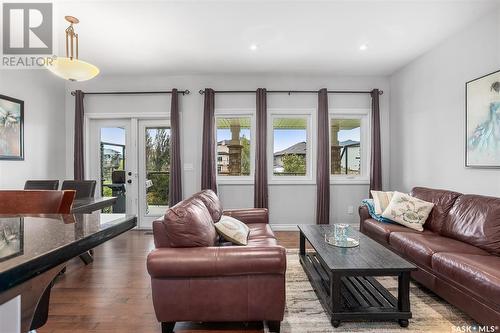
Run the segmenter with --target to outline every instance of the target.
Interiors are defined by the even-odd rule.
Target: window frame
[[[268,127],[267,131],[268,139],[268,146],[267,150],[268,182],[271,185],[283,185],[306,184],[316,184],[316,171],[315,167],[316,147],[316,135],[313,134],[317,132],[316,125],[316,109],[312,108],[274,108],[272,109],[268,109],[268,119],[267,117]],[[273,171],[274,149],[274,131],[273,122],[275,118],[306,118],[306,135],[307,145],[306,176],[275,176]]]
[[[250,130],[250,175],[234,176],[220,176],[216,166],[216,180],[217,184],[250,185],[254,185],[255,163],[255,149],[256,127],[256,109],[243,109],[229,108],[227,109],[215,109],[214,113],[215,121],[215,129],[214,133],[215,139],[215,162],[217,167],[217,160],[218,156],[217,151],[217,122],[218,118],[250,118],[251,127]]]
[[[329,162],[330,184],[361,185],[365,185],[370,183],[370,170],[371,148],[371,140],[370,136],[371,122],[371,109],[367,108],[329,108]],[[360,119],[360,146],[361,168],[361,175],[335,175],[331,174],[331,127],[333,119]]]

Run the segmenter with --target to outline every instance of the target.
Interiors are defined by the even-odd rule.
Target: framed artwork
[[[23,254],[24,252],[24,221],[22,217],[6,217],[0,219],[0,262]]]
[[[466,143],[465,166],[473,168],[500,168],[500,70],[470,81],[466,83]]]
[[[6,96],[0,94],[0,160],[24,160],[24,131],[23,127],[24,121],[24,102],[20,100]]]

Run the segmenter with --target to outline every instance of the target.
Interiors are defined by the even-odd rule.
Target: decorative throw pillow
[[[393,224],[395,223],[391,220],[383,217],[379,214],[376,214],[375,211],[374,204],[374,200],[372,199],[364,199],[363,201],[362,199],[362,204],[366,206],[371,217],[377,221],[384,223],[389,223]]]
[[[386,210],[382,213],[382,217],[390,219],[402,225],[419,231],[423,231],[423,226],[432,210],[434,206],[434,204],[416,198],[404,193],[394,192],[391,200]]]
[[[391,192],[377,191],[372,190],[370,191],[374,201],[375,214],[380,215],[383,213],[389,204],[391,200],[394,193],[395,192]]]
[[[250,230],[246,224],[232,217],[222,215],[219,222],[215,223],[215,227],[218,233],[223,236],[224,239],[238,245],[248,245],[248,240],[247,240]]]

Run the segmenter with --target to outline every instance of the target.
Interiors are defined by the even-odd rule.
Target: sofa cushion
[[[210,214],[204,203],[196,197],[191,198],[183,201],[168,210],[165,215],[163,222],[165,228],[166,244],[169,247],[187,247],[210,246],[215,246],[217,239],[217,234]]]
[[[435,205],[424,226],[424,228],[438,233],[440,232],[448,214],[457,198],[463,194],[451,191],[427,188],[423,187],[414,187],[411,192],[410,195],[425,201],[434,203]]]
[[[500,257],[492,255],[460,254],[444,252],[435,254],[432,258],[432,266],[433,270],[482,297],[491,301],[500,306]]]
[[[193,195],[202,201],[205,205],[209,212],[212,218],[214,223],[218,222],[222,216],[223,210],[221,203],[217,195],[211,190],[207,189],[199,192]]]
[[[248,239],[247,247],[248,246],[256,246],[263,247],[274,246],[278,245],[278,243],[277,239],[268,237],[266,238],[256,238]]]
[[[430,231],[426,231],[423,233],[396,232],[390,233],[389,241],[390,245],[397,251],[418,264],[431,267],[432,256],[436,253],[443,252],[448,252],[472,254],[487,255],[487,252],[466,243],[455,240],[450,238],[444,237]]]
[[[383,213],[389,204],[391,200],[394,193],[395,192],[391,192],[377,191],[371,190],[370,192],[373,198],[375,214],[380,215]]]
[[[247,224],[247,225],[250,230],[249,235],[249,239],[264,238],[268,237],[269,238],[275,238],[275,236],[269,224],[257,223],[250,223],[252,224]]]
[[[410,232],[419,233],[418,231],[408,228],[398,224],[393,224],[376,221],[375,219],[368,219],[363,222],[363,232],[372,238],[384,244],[389,244],[389,236],[391,232]]]
[[[249,227],[250,231],[248,238],[248,246],[273,246],[279,244],[269,224],[259,223],[252,223],[246,225]]]
[[[441,233],[446,236],[471,244],[487,251],[493,254],[500,255],[500,198],[475,195],[462,195],[456,201],[453,207],[448,214],[448,219],[444,225]]]

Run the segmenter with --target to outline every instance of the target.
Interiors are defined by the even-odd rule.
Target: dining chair
[[[76,194],[75,199],[94,198],[96,185],[96,180],[64,180],[61,186],[61,190],[75,190]]]
[[[24,189],[27,190],[58,190],[59,182],[59,180],[28,180],[25,182]]]
[[[75,195],[75,191],[32,190],[0,190],[0,214],[70,214]]]

